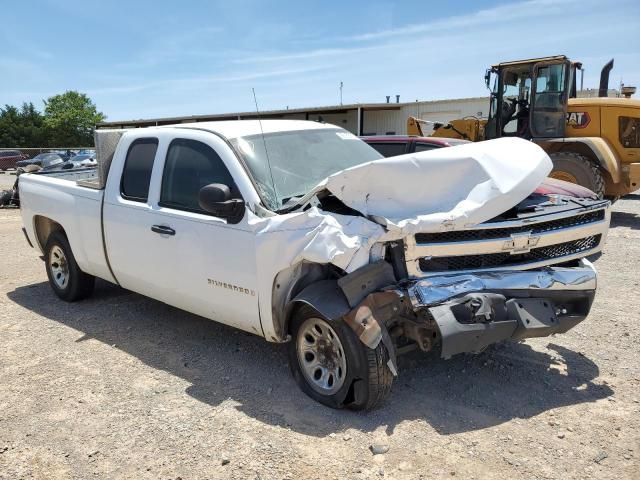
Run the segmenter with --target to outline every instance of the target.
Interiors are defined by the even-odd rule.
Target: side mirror
[[[490,89],[490,85],[491,71],[490,69],[487,69],[484,76],[485,82],[487,88]]]
[[[227,185],[214,183],[205,186],[200,189],[198,199],[200,207],[205,211],[217,217],[225,219],[230,224],[236,224],[240,222],[244,216],[245,208],[243,199],[231,199],[231,193],[230,189]]]

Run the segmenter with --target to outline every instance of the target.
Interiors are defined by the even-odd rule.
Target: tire
[[[95,277],[81,271],[76,262],[67,239],[64,233],[60,231],[54,231],[48,238],[45,248],[45,266],[50,285],[56,295],[61,299],[68,302],[72,302],[86,298],[92,294],[94,287]]]
[[[553,161],[553,169],[549,177],[572,182],[585,187],[596,193],[599,198],[603,198],[605,190],[605,180],[601,168],[595,163],[587,157],[573,152],[557,152],[550,155],[551,160]]]
[[[289,364],[293,377],[303,392],[313,399],[329,407],[339,409],[346,407],[355,410],[368,410],[380,405],[389,394],[394,377],[387,365],[388,356],[382,342],[374,349],[370,349],[361,342],[351,328],[343,320],[327,320],[311,307],[304,305],[295,312],[292,319],[290,331],[292,338],[288,345]],[[320,362],[313,368],[312,354]],[[333,372],[334,380],[327,380],[331,377],[324,372]],[[322,332],[309,333],[318,326]],[[316,378],[319,370],[320,378],[314,381],[312,377]],[[313,341],[305,335],[313,335]],[[340,379],[340,368],[344,368]],[[325,379],[324,386],[319,385]]]

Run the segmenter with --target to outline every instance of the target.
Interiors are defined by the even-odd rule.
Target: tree
[[[87,95],[76,91],[69,91],[53,96],[45,101],[44,124],[48,131],[49,143],[58,146],[84,146],[93,145],[93,130],[96,124],[102,121],[106,118],[102,112],[98,112],[96,106]]]
[[[3,108],[0,108],[0,146],[11,148],[29,146],[44,146],[47,140],[42,113],[37,111],[33,103],[23,103],[21,109],[7,105]]]

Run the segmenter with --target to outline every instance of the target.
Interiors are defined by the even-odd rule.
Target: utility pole
[[[340,96],[340,105],[343,105],[343,82],[341,81],[339,86]]]

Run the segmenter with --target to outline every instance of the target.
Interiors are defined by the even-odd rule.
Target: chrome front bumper
[[[589,314],[597,283],[595,267],[584,258],[575,268],[549,267],[537,270],[519,271],[480,272],[468,274],[433,276],[416,281],[407,291],[414,310],[427,309],[437,324],[440,333],[443,357],[448,358],[454,354],[467,352],[474,353],[480,352],[489,345],[504,340],[518,340],[531,337],[542,337],[565,332],[581,322]]]
[[[526,290],[544,296],[547,291],[592,291],[596,289],[597,283],[597,275],[593,264],[585,259],[581,259],[579,267],[568,268],[560,267],[549,267],[537,270],[513,271],[499,271],[479,272],[472,274],[452,274],[428,277],[417,281],[408,290],[412,305],[416,308],[437,305],[449,299],[466,293],[502,290]]]

